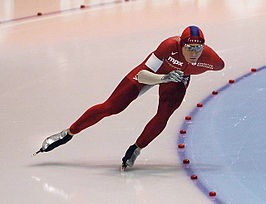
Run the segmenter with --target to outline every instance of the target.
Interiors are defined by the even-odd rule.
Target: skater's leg
[[[138,95],[140,91],[142,86],[139,86],[135,83],[131,81],[127,78],[124,78],[117,87],[109,98],[102,104],[94,106],[88,110],[68,129],[64,130],[61,132],[51,136],[45,139],[42,145],[41,149],[34,154],[35,155],[40,152],[46,152],[50,151],[59,146],[71,140],[74,134],[76,134],[82,130],[96,123],[103,118],[110,115],[118,113],[125,109]]]
[[[170,83],[172,84],[162,85],[160,87],[160,96],[158,109],[156,114],[150,121],[146,126],[136,142],[136,145],[141,148],[145,147],[162,132],[165,127],[167,123],[169,118],[172,114],[180,105],[181,104],[184,97],[185,96],[186,88],[183,83]]]
[[[76,134],[83,130],[84,129],[93,125],[105,117],[115,114],[119,113],[125,109],[133,100],[137,98],[138,95],[140,90],[136,84],[131,81],[127,78],[124,78],[117,87],[111,95],[104,103],[96,105],[87,110],[75,123],[71,125],[70,130],[71,134]]]
[[[169,118],[172,114],[180,105],[184,97],[186,90],[186,86],[182,83],[170,83],[168,84],[164,84],[160,85],[159,93],[160,91],[160,97],[158,109],[156,114],[146,126],[134,145],[131,145],[126,152],[124,157],[122,159],[122,163],[121,170],[124,171],[128,166],[132,167],[137,157],[140,153],[141,149],[145,147],[155,138],[160,134],[165,127]]]

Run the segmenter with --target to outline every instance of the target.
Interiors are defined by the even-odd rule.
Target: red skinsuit
[[[138,66],[131,71],[120,83],[108,99],[104,103],[96,105],[87,110],[70,128],[71,133],[76,134],[99,121],[103,118],[123,111],[133,100],[137,98],[139,94],[145,85],[140,83],[136,80],[138,72],[141,70],[148,70],[160,74],[167,74],[172,71],[178,69],[183,71],[187,79],[187,82],[173,83],[175,82],[166,83],[159,84],[159,103],[157,112],[154,117],[150,120],[137,140],[136,143],[138,147],[143,148],[147,146],[150,142],[160,134],[165,127],[169,118],[172,114],[180,105],[185,95],[190,77],[188,76],[199,74],[209,70],[221,70],[224,66],[224,62],[211,48],[205,45],[202,54],[195,65],[187,63],[182,53],[182,48],[180,45],[180,36],[176,36],[167,39],[161,43],[157,49],[152,53]],[[147,62],[152,56],[156,59],[156,63],[152,63]]]

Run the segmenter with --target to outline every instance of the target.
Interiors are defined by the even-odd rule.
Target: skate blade
[[[120,171],[123,172],[125,172],[127,167],[128,166],[122,165],[120,167]]]
[[[41,150],[39,150],[33,154],[31,155],[34,156],[35,156],[41,152]]]

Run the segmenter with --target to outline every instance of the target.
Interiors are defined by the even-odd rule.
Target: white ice
[[[78,8],[80,4],[93,5],[94,1],[49,1],[29,0],[23,4],[16,1],[0,0],[0,21],[4,21],[0,26],[0,117],[1,121],[0,132],[0,181],[1,203],[124,203],[128,204],[195,203],[212,203],[193,183],[183,169],[176,150],[177,134],[184,118],[197,103],[216,89],[227,83],[229,79],[233,79],[246,73],[253,67],[260,67],[266,64],[266,45],[265,40],[266,2],[262,0],[247,1],[243,0],[174,0],[142,0],[106,5],[83,10],[75,9],[60,13],[16,21],[6,22],[11,19],[34,15],[38,12],[50,12],[74,8]],[[119,167],[122,156],[130,144],[134,143],[146,124],[156,111],[158,101],[157,86],[150,90],[133,103],[121,114],[107,118],[76,136],[71,142],[49,153],[41,154],[35,157],[30,157],[40,146],[44,138],[69,126],[90,106],[104,101],[111,93],[122,78],[137,65],[167,37],[177,35],[188,25],[198,25],[205,33],[206,43],[219,53],[226,63],[225,70],[218,72],[211,72],[193,77],[184,102],[171,118],[166,128],[158,138],[143,150],[134,167],[130,171],[120,174]]]

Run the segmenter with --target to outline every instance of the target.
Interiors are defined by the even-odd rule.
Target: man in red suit
[[[146,91],[148,87],[159,84],[159,104],[157,112],[145,127],[143,131],[137,139],[135,143],[128,148],[125,155],[122,160],[122,168],[124,169],[128,166],[132,167],[141,149],[145,147],[162,132],[166,125],[169,118],[180,105],[185,95],[190,79],[190,75],[196,75],[208,71],[214,71],[223,69],[224,63],[222,59],[209,47],[205,43],[205,39],[202,30],[195,26],[189,26],[183,32],[181,36],[176,36],[168,38],[161,43],[156,50],[151,53],[143,62],[126,75],[108,99],[103,103],[94,106],[90,108],[74,123],[67,129],[59,133],[46,138],[41,149],[37,152],[46,152],[51,150],[58,146],[66,143],[76,134],[93,125],[105,117],[119,113],[125,109],[131,102]]]

